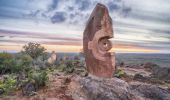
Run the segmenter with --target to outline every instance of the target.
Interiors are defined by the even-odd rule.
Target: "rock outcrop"
[[[71,86],[76,84],[76,89],[72,88],[72,96],[74,100],[169,100],[170,96],[170,91],[169,91],[158,86],[139,82],[134,82],[128,83],[123,80],[116,78],[107,79],[103,79],[88,77],[83,78],[77,77],[73,79],[70,85]]]

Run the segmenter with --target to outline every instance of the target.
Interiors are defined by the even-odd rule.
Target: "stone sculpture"
[[[113,72],[115,71],[115,60],[114,53],[107,52],[112,48],[112,43],[107,39],[109,39],[113,37],[112,20],[110,16],[109,15],[108,9],[103,4],[99,4],[99,2],[94,9],[87,23],[86,27],[84,31],[83,38],[83,47],[87,69],[90,74],[100,77],[109,78],[113,76]]]
[[[52,51],[51,55],[48,59],[47,61],[49,65],[50,63],[51,65],[55,64],[55,62],[57,58],[55,51]]]

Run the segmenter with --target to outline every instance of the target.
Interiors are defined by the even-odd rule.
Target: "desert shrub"
[[[35,60],[33,60],[33,67],[35,70],[39,70],[46,69],[48,67],[46,63],[46,62],[39,58]]]
[[[34,83],[36,86],[38,88],[42,86],[45,86],[48,81],[48,76],[46,71],[44,70],[40,71],[33,71],[29,72],[28,76],[28,80]]]
[[[120,78],[126,75],[126,74],[123,70],[119,69],[117,70],[116,71],[114,76]]]
[[[8,53],[0,53],[0,68],[1,74],[10,73],[17,73],[19,72],[27,69],[31,67],[30,66],[32,62],[32,58],[28,55],[24,54],[25,55],[21,54],[16,56],[18,57],[15,57],[12,55]]]
[[[23,71],[23,66],[21,64],[17,63],[16,62],[15,60],[15,64],[14,62],[13,66],[10,67],[11,74],[12,73],[20,73],[18,72]]]
[[[43,61],[44,61],[48,59],[48,54],[49,53],[45,52],[40,56],[42,60]]]
[[[3,53],[0,53],[0,64],[2,64],[2,62],[6,59],[12,59],[13,57],[14,56],[10,54],[5,52],[1,52]]]
[[[124,67],[124,65],[125,65],[123,61],[121,62],[120,63],[120,67]]]
[[[30,55],[33,59],[36,59],[40,56],[46,55],[45,51],[46,49],[44,47],[37,43],[31,43],[31,42],[27,44],[28,45],[23,46],[24,51],[23,49],[22,53]]]
[[[122,60],[117,58],[116,61],[116,66],[120,67],[124,67],[125,66],[125,62]]]
[[[1,74],[10,73],[11,71],[11,69],[9,69],[15,65],[15,61],[13,57],[14,56],[8,53],[4,52],[2,53],[0,53],[0,72]]]
[[[60,64],[59,67],[58,65],[56,69],[61,72],[64,72],[66,68],[66,65],[64,64]]]
[[[73,63],[73,61],[68,59],[68,60],[65,61],[66,69],[65,67],[65,72],[68,73],[72,73],[74,71],[74,67],[75,67]]]
[[[59,63],[56,67],[57,70],[63,72],[67,73],[65,74],[74,73],[78,73],[74,71],[80,70],[84,70],[83,71],[85,70],[84,65],[83,59],[81,62],[80,56],[74,56],[74,58],[70,58],[66,56],[62,59],[60,59]]]
[[[11,68],[10,68],[12,73],[16,73],[26,71],[27,72],[31,69],[30,65],[31,66],[33,60],[29,55],[23,54],[21,55],[16,59],[15,58],[15,62]]]
[[[2,81],[1,79],[0,84],[0,89],[4,90],[3,91],[3,94],[7,95],[8,94],[15,91],[16,89],[16,82],[17,82],[15,77],[13,75],[10,75],[6,76],[6,78]]]
[[[33,60],[30,55],[25,55],[27,54],[23,55],[22,55],[20,59],[21,59],[22,63],[21,61],[22,65],[29,67],[27,66],[31,66],[29,65],[31,64]]]
[[[74,59],[72,60],[74,68],[75,67],[80,67],[81,66],[80,63],[81,63],[80,58],[79,56],[74,56]]]
[[[21,83],[22,91],[23,95],[25,95],[29,96],[34,95],[37,90],[41,87],[46,85],[48,81],[48,76],[46,71],[44,70],[39,70],[35,71],[37,70],[33,70],[28,73],[28,76],[25,80],[21,80],[22,85]]]

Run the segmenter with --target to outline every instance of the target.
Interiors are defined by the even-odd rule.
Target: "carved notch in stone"
[[[86,27],[84,31],[83,38],[83,47],[87,69],[90,74],[100,77],[108,77],[106,78],[112,77],[113,73],[115,70],[115,58],[114,53],[112,54],[109,52],[108,51],[112,48],[112,44],[108,39],[112,38],[113,37],[112,20],[110,16],[109,15],[108,9],[103,4],[99,4],[99,2],[94,9],[87,23]]]

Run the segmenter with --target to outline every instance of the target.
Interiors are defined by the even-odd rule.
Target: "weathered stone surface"
[[[115,60],[114,53],[109,53],[108,51],[112,48],[112,44],[108,39],[112,38],[113,37],[112,20],[110,16],[109,15],[108,9],[103,5],[101,4],[97,4],[92,13],[89,19],[84,32],[83,41],[83,47],[87,69],[90,74],[100,77],[108,77],[106,78],[112,77],[113,73],[115,69]]]
[[[72,98],[73,96],[74,100],[169,100],[170,96],[170,91],[167,90],[160,87],[156,85],[153,85],[140,82],[134,82],[128,83],[123,80],[117,78],[105,79],[89,77],[82,78],[78,77],[77,77],[73,79],[70,85],[72,87],[71,90]],[[74,85],[74,89],[73,87]]]
[[[54,51],[53,50],[50,57],[49,57],[47,62],[50,64],[54,64],[56,60],[57,57]]]

